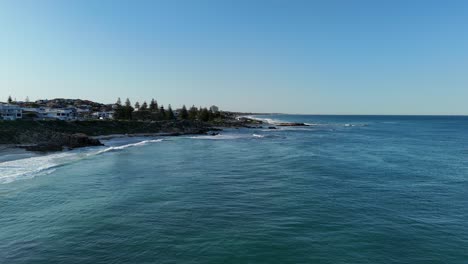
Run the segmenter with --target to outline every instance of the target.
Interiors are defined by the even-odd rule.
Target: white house
[[[114,111],[103,111],[99,112],[96,112],[92,113],[92,116],[95,118],[103,120],[104,119],[113,119],[114,115]]]
[[[66,121],[74,120],[77,118],[75,109],[69,109],[63,108],[65,109],[46,108],[42,115],[43,118],[52,119],[56,119]]]
[[[21,119],[22,117],[22,110],[19,106],[10,104],[0,104],[0,118],[4,120],[14,120]]]
[[[41,119],[54,119],[68,121],[77,119],[77,113],[76,109],[72,108],[55,108],[41,107],[39,108],[23,108],[24,111],[36,113],[38,118]]]

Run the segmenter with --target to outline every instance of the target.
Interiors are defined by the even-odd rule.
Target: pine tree
[[[165,119],[166,117],[166,112],[164,108],[164,106],[161,106],[159,110],[160,119]]]
[[[29,97],[27,96],[25,100],[26,103],[29,103],[30,101]]]
[[[117,99],[116,105],[121,106],[122,105],[120,97]]]
[[[175,118],[175,116],[172,109],[171,105],[169,103],[168,108],[168,109],[166,113],[166,119],[169,120],[174,120]]]
[[[185,105],[184,104],[181,110],[179,115],[181,119],[185,120],[188,119],[189,115]]]
[[[190,120],[196,120],[198,115],[198,109],[194,106],[192,106],[189,111],[188,116]]]
[[[136,109],[140,109],[140,105],[138,101],[135,103],[134,109],[135,108]]]
[[[9,103],[7,104],[11,104],[13,101],[11,97],[12,96],[8,96],[7,102]]]
[[[211,108],[206,110],[208,111],[208,118],[210,121],[214,119],[215,118],[215,114],[212,110]]]
[[[156,112],[157,112],[159,108],[158,105],[157,101],[154,99],[152,99],[150,103],[150,107],[149,107],[151,111]]]
[[[125,103],[125,107],[118,103],[120,103],[120,98],[119,98],[116,104],[117,104],[117,108],[115,110],[115,116],[114,114],[115,119],[127,120],[131,120],[133,116],[132,117],[134,109],[131,105],[130,100],[127,98]]]
[[[198,119],[205,122],[208,121],[209,121],[210,116],[209,114],[209,110],[208,112],[207,108],[202,108],[199,112]]]
[[[145,100],[144,103],[141,105],[140,110],[147,110],[148,106]]]

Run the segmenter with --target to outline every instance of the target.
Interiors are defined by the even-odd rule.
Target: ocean
[[[228,129],[215,136],[190,136],[155,138],[118,138],[105,141],[106,146],[87,148],[45,155],[20,156],[0,163],[0,263],[244,263],[468,263],[468,117],[416,116],[344,116],[266,115],[254,117],[272,122],[305,122],[309,127],[284,127],[277,129]]]

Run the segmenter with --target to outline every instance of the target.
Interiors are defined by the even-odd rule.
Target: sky
[[[18,100],[30,99],[79,98],[112,104],[119,97],[141,102],[155,98],[160,104],[208,106],[217,105],[224,110],[251,112],[273,112],[307,114],[432,114],[453,115],[468,115],[468,1],[396,0],[389,1],[359,0],[304,0],[169,0],[165,1],[73,0],[1,0],[0,8],[0,101],[5,101],[9,95]]]

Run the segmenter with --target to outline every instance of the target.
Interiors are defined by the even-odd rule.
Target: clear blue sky
[[[153,97],[163,104],[208,106],[215,104],[226,110],[322,114],[468,114],[468,1],[432,1],[428,0],[382,1],[342,1],[326,0],[321,1],[189,0],[146,1],[88,0],[65,1],[5,0],[0,2],[0,101],[11,95],[22,101],[27,95],[32,99],[61,97],[90,99],[107,103],[115,102],[117,97],[130,97],[131,102],[149,100]]]

